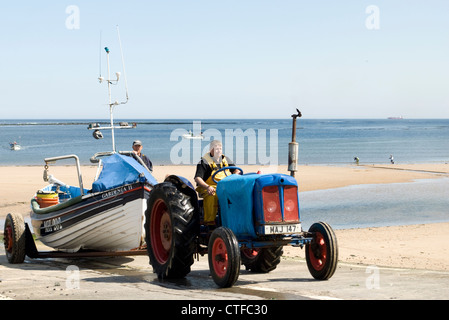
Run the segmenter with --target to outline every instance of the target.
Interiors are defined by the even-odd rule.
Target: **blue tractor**
[[[216,228],[212,229],[202,223],[202,201],[198,196],[193,186],[187,179],[177,176],[168,176],[163,183],[156,185],[152,191],[147,203],[145,229],[148,254],[155,273],[161,278],[181,278],[189,274],[195,255],[207,253],[212,278],[219,287],[230,287],[237,281],[242,263],[249,271],[266,273],[274,270],[280,262],[284,246],[288,245],[301,247],[305,247],[307,266],[314,279],[327,280],[335,273],[338,257],[337,240],[332,229],[327,223],[321,222],[314,223],[307,231],[303,231],[301,225],[297,182],[294,177],[283,174],[258,174],[254,173],[244,174],[242,169],[238,168],[243,174],[229,176],[217,182],[217,194],[219,202],[219,210],[216,221]],[[225,167],[216,172],[228,169],[233,169],[237,167]]]

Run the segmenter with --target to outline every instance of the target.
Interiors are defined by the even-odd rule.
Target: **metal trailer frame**
[[[127,256],[147,255],[147,251],[146,247],[141,247],[126,251],[94,251],[90,250],[74,252],[52,251],[38,251],[37,247],[27,223],[25,223],[25,252],[27,257],[34,259],[57,258],[75,258],[98,257]]]

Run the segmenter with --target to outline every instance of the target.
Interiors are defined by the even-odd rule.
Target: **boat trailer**
[[[38,251],[37,247],[34,240],[31,232],[27,224],[25,224],[25,240],[26,244],[25,247],[26,255],[32,259],[59,258],[78,258],[101,257],[126,256],[148,255],[146,245],[133,249],[125,251],[103,251],[83,250],[76,252],[50,251]]]

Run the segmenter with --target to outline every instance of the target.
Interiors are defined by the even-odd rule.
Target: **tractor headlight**
[[[275,201],[269,201],[266,205],[266,210],[270,213],[274,213],[276,210],[278,206],[277,205]]]
[[[285,201],[285,210],[289,212],[294,211],[295,209],[295,204],[293,200],[289,199],[290,200]]]
[[[267,186],[263,188],[262,193],[264,208],[265,221],[282,221],[282,216],[280,202],[280,197],[279,190],[277,186]]]
[[[285,221],[299,221],[298,199],[298,194],[297,187],[292,185],[288,186],[284,186],[284,217]]]

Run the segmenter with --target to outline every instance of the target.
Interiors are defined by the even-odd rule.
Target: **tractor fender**
[[[165,178],[164,182],[169,182],[173,184],[180,192],[190,197],[191,201],[192,204],[197,212],[199,211],[198,197],[197,193],[194,187],[191,182],[187,179],[181,176],[175,175],[170,175]]]

